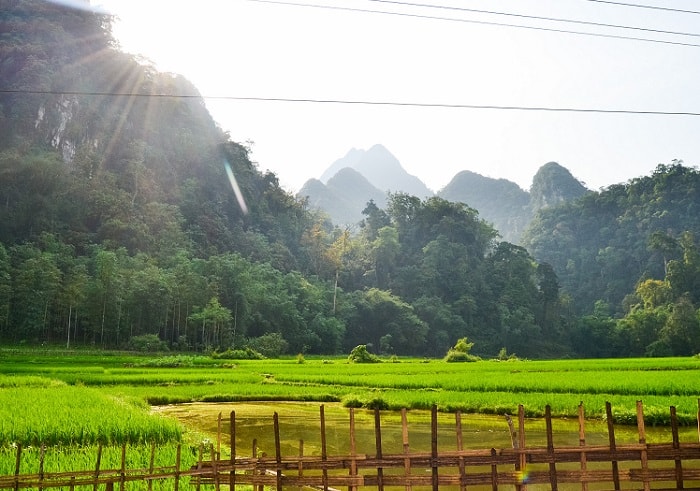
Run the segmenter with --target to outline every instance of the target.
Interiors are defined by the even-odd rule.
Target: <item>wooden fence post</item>
[[[587,459],[586,452],[584,448],[586,446],[585,431],[585,415],[583,403],[581,400],[578,409],[579,433],[579,446],[582,447],[582,451],[580,457],[580,465],[581,471],[585,473],[587,469]],[[588,485],[587,480],[583,479],[581,481],[581,487],[582,491],[588,491]]]
[[[220,491],[220,479],[218,467],[219,467],[220,453],[217,449],[215,452],[213,441],[210,445],[210,453],[212,465],[212,470],[214,478],[215,491]],[[221,412],[219,415],[219,430],[220,432],[221,417]],[[217,436],[218,441],[220,442],[220,433]]]
[[[298,473],[299,478],[303,478],[303,471],[304,473],[303,466],[304,444],[304,443],[303,439],[299,439],[299,452]],[[304,488],[300,484],[299,489],[300,491]]]
[[[463,446],[463,438],[461,418],[461,411],[457,411],[455,415],[456,432],[457,442],[457,446],[459,454],[460,454],[458,463],[460,478],[460,491],[466,491],[466,468],[464,460],[462,453],[464,449]]]
[[[433,491],[439,491],[438,461],[438,433],[437,410],[437,405],[433,405],[431,409],[431,478]]]
[[[126,443],[122,443],[121,456],[120,479],[120,491],[124,491],[125,487],[126,465]]]
[[[377,460],[381,461],[383,457],[382,450],[381,426],[380,417],[380,412],[378,408],[375,408],[374,412],[375,426],[375,440],[376,456]],[[383,468],[380,462],[377,466],[377,475],[378,491],[384,491],[383,478]]]
[[[700,443],[700,397],[698,400],[698,408],[697,417],[698,435],[698,439]]]
[[[614,424],[611,406],[611,402],[606,402],[606,415],[609,439],[609,444],[612,458],[611,459],[611,463],[612,467],[614,488],[616,491],[620,490],[620,484],[618,462],[616,459],[616,446],[614,430]]]
[[[39,491],[43,491],[44,469],[45,447],[46,446],[42,443],[40,447],[39,471],[39,483],[38,487]]]
[[[230,416],[230,455],[231,469],[229,479],[229,483],[230,491],[235,491],[235,483],[236,477],[235,473],[236,455],[236,447],[235,416],[235,411],[231,411]]]
[[[321,441],[321,448],[322,470],[322,482],[323,490],[328,491],[328,480],[327,457],[326,437],[325,416],[324,405],[320,405],[320,419]]]
[[[495,448],[491,448],[491,477],[492,491],[498,491],[498,483],[497,460],[497,452]]]
[[[21,465],[22,443],[17,444],[17,449],[15,465],[14,491],[18,491],[19,487],[19,478]]]
[[[553,435],[551,416],[551,409],[550,405],[546,405],[545,410],[546,438],[547,436],[547,449],[549,460],[549,472],[551,491],[558,491],[558,487],[556,465],[556,455],[554,450]]]
[[[155,455],[156,445],[155,441],[156,440],[152,441],[150,456],[149,461],[149,476],[153,476],[154,471]],[[149,478],[147,487],[148,491],[152,491],[153,479]]]
[[[525,450],[526,441],[525,443],[524,412],[524,405],[518,405],[518,446],[517,450],[518,454],[518,459],[516,463],[516,469],[523,478],[527,476],[527,466]],[[519,491],[523,491],[527,489],[527,485],[523,481],[521,477],[521,483],[516,485],[516,489]]]
[[[95,471],[94,476],[93,491],[97,491],[98,485],[98,481],[99,477],[101,460],[102,450],[102,444],[99,444],[98,447],[96,463]]]
[[[404,463],[404,472],[406,477],[410,476],[411,472],[411,463],[409,445],[408,425],[407,418],[407,411],[404,407],[401,411],[402,433],[403,452],[405,456]],[[410,491],[412,487],[409,480],[407,479],[405,487],[406,491]]]
[[[676,489],[682,489],[684,485],[682,462],[678,453],[680,446],[680,442],[678,432],[678,424],[676,410],[675,406],[671,406],[670,410],[672,437],[672,447],[674,451],[674,465],[676,485]]]
[[[217,460],[220,460],[221,450],[222,425],[222,412],[218,412],[217,427]]]
[[[276,486],[278,491],[282,489],[281,482],[282,475],[281,462],[281,447],[279,427],[278,413],[276,411],[273,417],[275,440],[276,469]]]
[[[354,408],[349,408],[349,419],[350,441],[350,449],[351,457],[350,470],[350,474],[353,478],[357,478],[357,463],[356,444],[355,423],[354,412]],[[357,487],[353,480],[353,484],[349,487],[349,491],[356,491]]]
[[[203,467],[203,465],[204,443],[200,441],[198,452],[198,459],[197,468],[200,472],[201,471]],[[199,491],[201,490],[201,483],[202,477],[201,473],[197,474],[197,479],[196,490]]]
[[[179,491],[179,486],[181,467],[181,444],[178,444],[176,450],[176,457],[175,472],[174,491]]]
[[[636,401],[636,409],[637,423],[639,439],[639,443],[646,446],[646,438],[644,417],[642,401]],[[645,447],[640,453],[641,466],[642,470],[644,491],[650,491],[650,480],[648,462],[648,454]]]

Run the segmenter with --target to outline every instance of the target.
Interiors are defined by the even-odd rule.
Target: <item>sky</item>
[[[197,86],[215,120],[235,141],[249,145],[259,170],[275,172],[284,188],[294,193],[353,148],[366,149],[380,143],[398,158],[404,168],[438,192],[459,172],[466,169],[489,177],[510,179],[527,191],[537,170],[548,161],[558,162],[593,191],[651,173],[659,165],[681,160],[688,166],[700,165],[700,6],[696,0],[423,0],[408,1],[358,0],[91,0],[117,16],[113,32],[123,50],[150,59],[159,70],[182,74]],[[532,108],[572,109],[576,111],[538,110]]]

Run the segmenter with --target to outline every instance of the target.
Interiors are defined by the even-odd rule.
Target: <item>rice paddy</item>
[[[344,358],[326,359],[239,360],[217,360],[207,357],[138,356],[131,354],[0,350],[0,475],[14,472],[16,445],[37,449],[42,443],[55,460],[79,464],[86,453],[89,469],[97,445],[104,445],[106,457],[126,444],[135,454],[150,453],[151,445],[157,445],[165,461],[178,443],[189,449],[182,454],[196,463],[196,450],[205,436],[177,420],[151,410],[151,406],[195,402],[229,403],[255,401],[335,402],[345,406],[389,409],[427,409],[436,404],[439,411],[500,415],[516,413],[522,404],[528,417],[542,416],[548,404],[555,417],[575,418],[582,402],[590,419],[603,419],[606,401],[612,404],[616,422],[635,424],[637,400],[643,401],[648,425],[669,425],[669,406],[675,406],[681,425],[696,425],[700,392],[700,358],[529,361],[446,363],[440,360],[404,359],[369,365],[348,363]],[[32,452],[28,450],[23,458],[31,459]]]

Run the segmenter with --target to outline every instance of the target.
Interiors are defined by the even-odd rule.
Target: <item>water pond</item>
[[[194,403],[157,407],[157,412],[180,421],[189,431],[215,442],[218,428],[218,414],[222,415],[222,446],[229,447],[229,418],[231,411],[235,411],[236,425],[236,447],[238,455],[250,455],[256,439],[258,451],[274,455],[274,437],[273,414],[278,413],[282,455],[299,455],[299,441],[303,439],[304,455],[321,455],[320,407],[319,403],[256,403]],[[464,449],[511,448],[511,436],[505,416],[463,414],[461,418]],[[349,409],[338,404],[326,403],[324,407],[327,455],[349,454],[350,439],[349,422]],[[412,452],[430,451],[431,428],[429,411],[410,410],[407,414],[410,448]],[[382,450],[384,454],[403,453],[401,413],[392,411],[381,411]],[[374,412],[370,410],[355,409],[355,430],[358,453],[373,455],[376,451]],[[579,425],[577,419],[554,419],[552,425],[555,446],[579,445]],[[438,448],[457,450],[455,414],[438,413]],[[608,445],[609,439],[606,421],[587,420],[585,429],[586,443],[590,445]],[[546,445],[545,419],[525,419],[525,433],[527,445]],[[614,430],[617,444],[638,442],[638,432],[636,426],[616,425]],[[646,426],[647,443],[670,443],[672,439],[670,428]],[[694,427],[680,427],[679,432],[680,442],[698,443],[698,429]],[[514,422],[517,430],[517,416]]]

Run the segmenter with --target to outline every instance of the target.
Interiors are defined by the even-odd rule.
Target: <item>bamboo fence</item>
[[[700,490],[700,444],[680,442],[675,407],[670,407],[671,441],[667,443],[647,443],[642,402],[637,402],[638,442],[620,444],[616,441],[611,404],[606,402],[608,445],[591,445],[586,442],[584,408],[579,406],[579,445],[555,446],[550,407],[545,410],[546,445],[527,445],[524,411],[520,405],[516,423],[508,416],[512,445],[508,448],[465,449],[462,428],[462,414],[455,414],[455,448],[438,448],[438,420],[436,406],[431,411],[430,451],[417,452],[410,449],[406,411],[401,412],[402,452],[393,454],[384,453],[382,441],[381,411],[374,410],[374,430],[375,450],[373,454],[358,453],[354,409],[349,409],[349,455],[327,455],[324,405],[320,407],[321,455],[305,455],[300,441],[297,455],[282,455],[278,413],[273,414],[274,455],[261,454],[253,439],[251,457],[239,456],[236,447],[236,413],[230,412],[231,458],[221,459],[222,419],[219,414],[216,448],[211,445],[211,459],[205,460],[201,446],[197,464],[187,469],[180,469],[180,447],[173,467],[153,468],[153,447],[150,469],[126,469],[126,447],[122,447],[122,463],[119,469],[100,470],[101,448],[98,448],[95,470],[44,474],[41,468],[37,474],[20,474],[21,446],[17,452],[15,475],[0,476],[0,489],[47,489],[51,488],[104,490],[129,489],[133,481],[147,482],[148,490],[157,481],[167,482],[167,488],[177,491],[186,476],[188,487],[231,490],[242,487],[262,491],[264,487],[280,490],[284,488],[358,491],[363,489],[392,490],[481,489],[526,491],[529,486],[535,489],[598,491],[605,490]],[[697,436],[700,442],[700,422]]]

